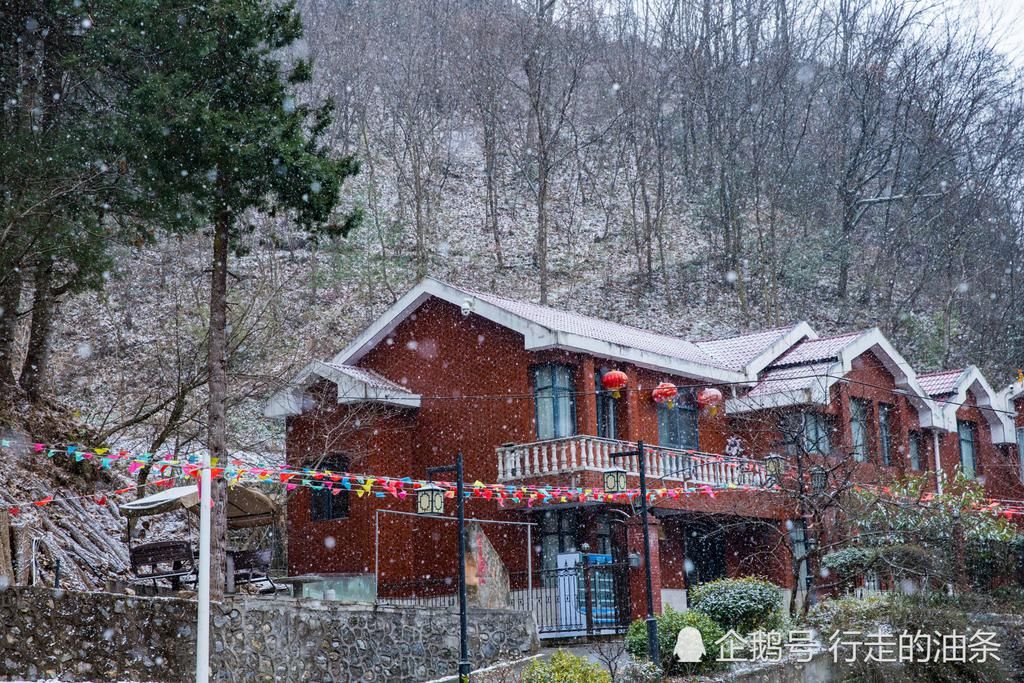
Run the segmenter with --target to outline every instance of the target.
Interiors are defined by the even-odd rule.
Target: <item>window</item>
[[[1019,476],[1022,483],[1024,483],[1024,427],[1021,427],[1016,430],[1018,451],[1019,471]]]
[[[811,411],[803,411],[799,413],[785,415],[780,422],[780,427],[788,455],[794,456],[802,453],[826,455],[830,453],[831,447],[831,441],[830,436],[832,428],[830,417],[824,414]]]
[[[827,455],[830,451],[830,426],[828,416],[815,412],[803,412],[802,416],[803,428],[803,445],[806,452]]]
[[[911,470],[922,470],[922,458],[921,460],[922,446],[922,436],[920,432],[916,431],[909,432],[908,449],[908,458]]]
[[[336,484],[331,488],[324,487],[318,490],[311,490],[311,521],[316,522],[343,519],[347,519],[349,515],[349,491]],[[332,455],[321,464],[318,469],[329,470],[333,472],[346,472],[349,466],[348,458],[343,455]]]
[[[698,410],[692,395],[681,392],[672,408],[663,403],[658,406],[659,445],[694,450],[699,448],[698,429]]]
[[[975,426],[972,422],[962,421],[958,421],[958,430],[961,464],[961,469],[965,477],[969,479],[975,478],[976,472]]]
[[[575,434],[575,397],[572,368],[566,365],[554,364],[546,364],[533,368],[534,389],[536,408],[536,417],[537,439],[542,440],[566,437]]]
[[[607,513],[601,513],[594,517],[596,544],[596,548],[594,548],[594,552],[611,556],[612,554],[611,531],[610,521]]]
[[[616,419],[616,410],[617,402],[610,391],[604,390],[601,381],[602,372],[598,371],[595,375],[597,422],[597,436],[612,439],[617,438]]]
[[[541,569],[553,570],[557,568],[557,554],[576,551],[576,539],[578,527],[578,515],[575,509],[543,511],[540,525],[541,537]],[[551,579],[555,578],[552,572]]]
[[[892,464],[891,439],[891,427],[892,423],[891,416],[893,406],[881,402],[878,406],[879,434],[879,441],[881,458],[883,464],[888,466]]]
[[[850,404],[850,408],[851,416],[850,420],[852,437],[852,446],[854,458],[860,462],[867,461],[869,452],[867,423],[868,409],[868,405],[866,401],[859,399],[851,399]]]

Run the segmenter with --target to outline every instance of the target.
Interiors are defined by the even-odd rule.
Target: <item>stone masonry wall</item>
[[[402,608],[357,604],[329,603],[278,597],[271,598],[229,599],[211,607],[211,665],[214,681],[423,681],[454,673],[458,658],[458,613],[438,608]],[[195,602],[174,598],[145,598],[109,593],[89,593],[18,587],[0,591],[0,680],[50,678],[71,681],[139,680],[172,683],[194,680]],[[509,610],[470,610],[470,653],[474,669],[536,651],[539,643],[531,615]]]

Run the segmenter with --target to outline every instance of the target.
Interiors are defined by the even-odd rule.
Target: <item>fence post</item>
[[[585,608],[587,635],[592,637],[593,633],[593,603],[591,587],[591,583],[590,562],[588,553],[584,552],[582,554],[583,580],[583,586],[585,594]]]

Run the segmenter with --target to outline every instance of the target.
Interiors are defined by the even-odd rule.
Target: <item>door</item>
[[[685,566],[687,587],[726,577],[726,568],[724,531],[710,522],[692,522],[684,527]]]

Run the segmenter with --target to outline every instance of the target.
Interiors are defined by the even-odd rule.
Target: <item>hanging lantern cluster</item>
[[[674,408],[675,400],[679,393],[677,387],[673,384],[669,382],[662,382],[656,386],[652,392],[652,398],[657,404],[665,403],[669,409]]]
[[[701,389],[697,396],[697,404],[700,409],[705,409],[712,416],[717,415],[723,403],[723,394],[719,389],[712,387]]]
[[[616,399],[620,398],[620,392],[628,385],[628,377],[625,372],[618,370],[613,370],[603,374],[601,378],[601,383],[604,390],[611,392],[612,397]]]

